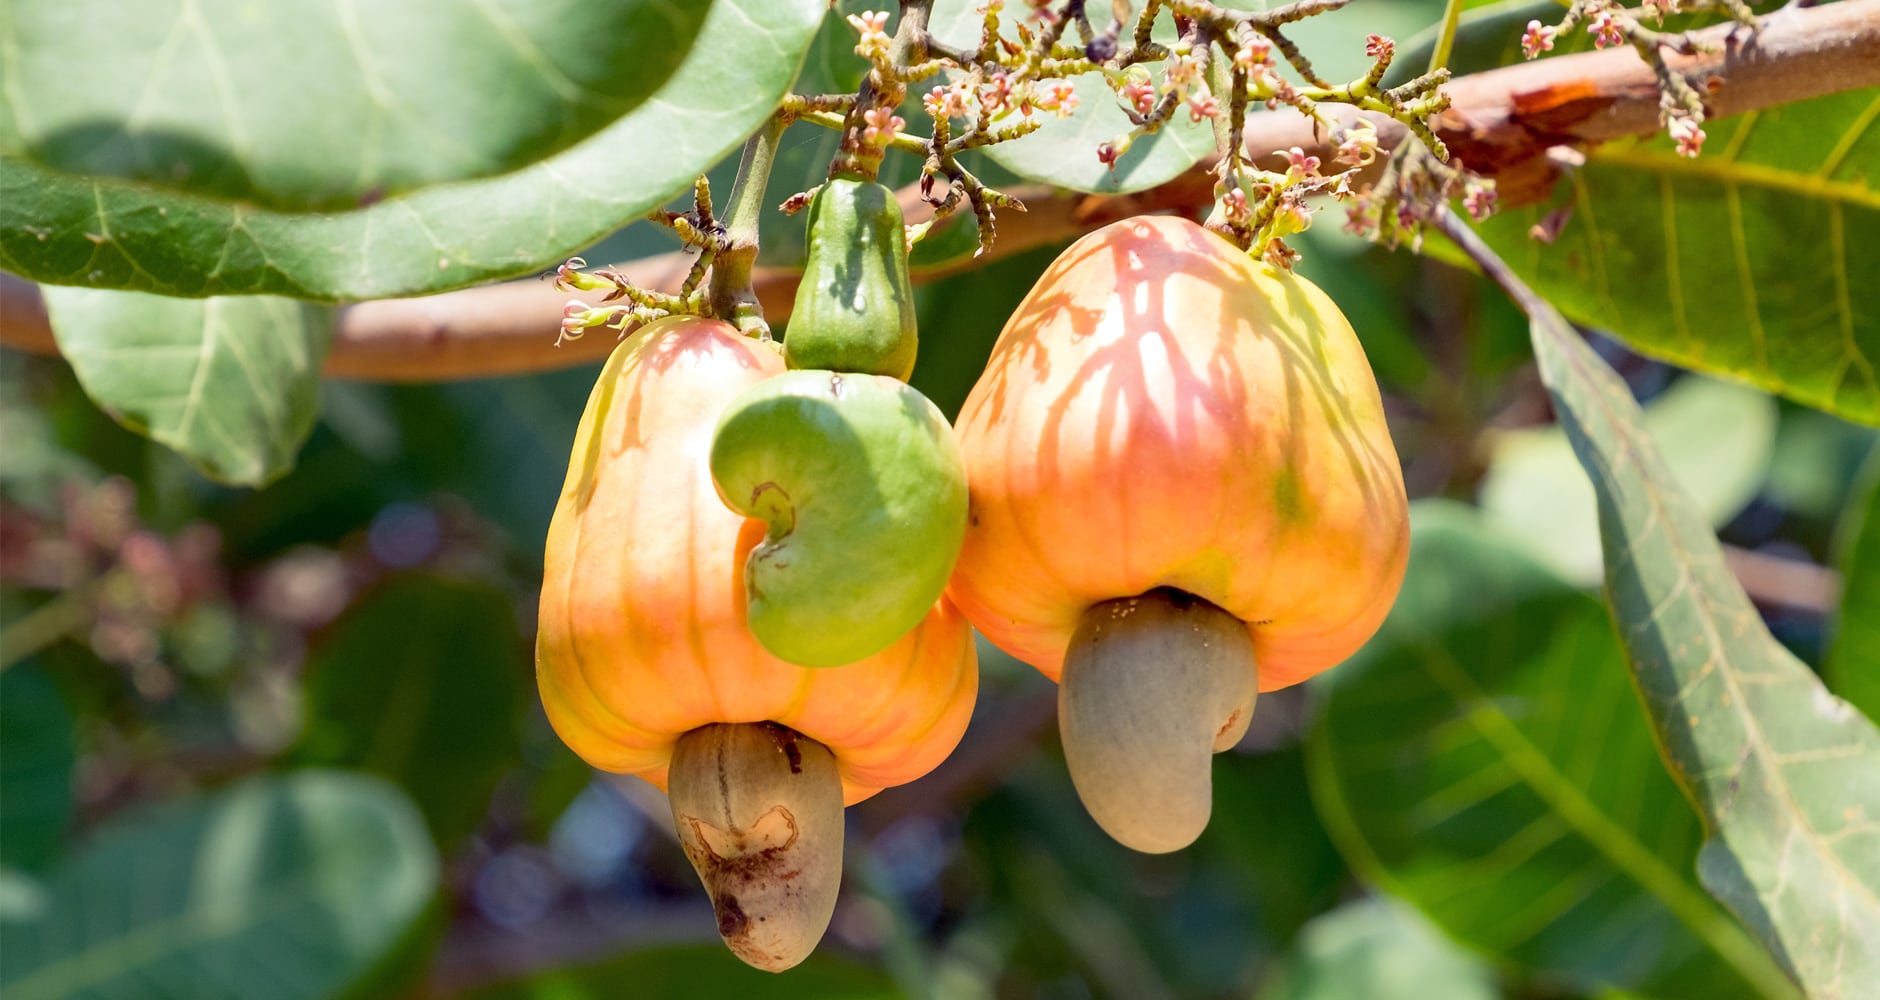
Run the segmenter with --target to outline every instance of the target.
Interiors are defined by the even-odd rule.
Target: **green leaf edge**
[[[775,109],[799,72],[827,5],[809,0],[752,0],[764,13],[753,16],[735,0],[717,0],[700,36],[711,39],[767,15],[786,36],[779,46],[771,29],[748,29],[759,42],[770,42],[791,69],[778,88],[751,94],[738,106],[716,109],[689,107],[671,95],[711,92],[726,47],[701,41],[665,85],[638,108],[562,153],[501,176],[425,188],[344,213],[283,213],[201,196],[182,195],[128,180],[72,177],[9,154],[0,154],[0,268],[43,283],[145,291],[188,298],[230,294],[276,294],[313,301],[361,300],[438,292],[528,272],[577,250],[672,197],[691,182],[691,174],[657,188],[608,197],[607,185],[623,182],[620,156],[680,130],[718,137],[696,170],[704,170],[735,148]],[[112,217],[131,212],[215,222],[226,233],[218,248],[202,247],[191,285],[166,281],[147,271],[121,247],[109,228]],[[471,207],[528,205],[541,214],[541,232],[532,240],[491,239]],[[397,252],[398,268],[368,258],[379,221],[408,215],[391,230],[416,224],[430,240],[432,253]],[[17,247],[56,240],[73,250],[81,240],[92,243],[88,263],[68,273],[37,263]],[[609,208],[605,222],[576,227],[555,223],[562,184],[582,190],[590,206]],[[321,263],[297,268],[274,261],[269,245],[283,243],[296,255],[307,245],[359,246],[357,253],[314,255]],[[52,216],[29,216],[22,204],[47,195],[61,200]],[[553,182],[547,197],[514,198],[505,189]],[[548,250],[494,249],[525,242]],[[105,211],[107,197],[129,203]],[[235,253],[247,257],[224,273]]]
[[[1816,982],[1810,969],[1797,968],[1774,925],[1744,912],[1737,890],[1752,890],[1753,903],[1767,905],[1737,866],[1742,886],[1722,885],[1718,864],[1735,864],[1735,856],[1721,837],[1716,815],[1704,805],[1713,794],[1701,784],[1709,777],[1686,774],[1669,749],[1672,736],[1697,725],[1665,710],[1651,699],[1630,635],[1643,623],[1632,622],[1613,596],[1618,581],[1635,571],[1630,549],[1622,560],[1612,550],[1622,544],[1613,525],[1609,478],[1593,475],[1602,458],[1575,413],[1573,402],[1562,397],[1564,382],[1577,385],[1591,406],[1607,409],[1606,419],[1613,427],[1636,431],[1636,402],[1631,413],[1613,414],[1608,396],[1627,392],[1615,373],[1598,358],[1553,308],[1537,297],[1531,305],[1531,331],[1538,368],[1553,400],[1557,414],[1599,495],[1601,534],[1607,545],[1606,600],[1626,653],[1630,673],[1670,773],[1705,823],[1706,837],[1697,865],[1701,883],[1755,933],[1778,961],[1791,970],[1809,991],[1826,996],[1830,983],[1839,982],[1839,970],[1830,982]],[[1658,512],[1653,522],[1682,557],[1683,576],[1693,581],[1692,596],[1716,645],[1723,642],[1714,601],[1740,606],[1767,645],[1778,670],[1788,669],[1792,682],[1814,684],[1818,697],[1837,701],[1811,672],[1776,642],[1723,562],[1715,536],[1708,528],[1691,529],[1675,509],[1691,503],[1663,471],[1663,461],[1650,438],[1639,433],[1620,442],[1647,479]],[[1755,733],[1762,752],[1747,754],[1737,765],[1731,784],[1741,779],[1750,762],[1773,754],[1761,737],[1762,724],[1749,710],[1733,667],[1726,662],[1716,673],[1732,686],[1727,702],[1747,731]],[[1709,593],[1688,568],[1695,564],[1711,565],[1713,579],[1722,579],[1721,594]],[[1866,722],[1866,751],[1880,761],[1880,730]],[[1775,773],[1769,780],[1794,802],[1780,767],[1766,762],[1759,769]],[[1854,719],[1857,736],[1864,718],[1842,703]],[[1821,852],[1841,868],[1840,856],[1824,847]],[[1814,841],[1822,838],[1806,821],[1800,823]],[[1866,887],[1848,872],[1853,891]],[[1641,582],[1637,589],[1649,595],[1651,588]],[[1661,669],[1675,680],[1668,661]]]
[[[1797,997],[1791,983],[1767,953],[1739,926],[1728,919],[1690,885],[1665,870],[1665,861],[1640,847],[1622,859],[1613,853],[1610,840],[1595,835],[1596,830],[1614,825],[1555,772],[1553,767],[1516,729],[1510,736],[1528,751],[1526,765],[1510,754],[1509,764],[1567,825],[1636,885],[1652,894],[1698,939],[1726,961],[1748,981],[1765,987],[1766,997]],[[1323,712],[1317,712],[1305,740],[1309,791],[1327,831],[1360,879],[1416,907],[1416,897],[1396,879],[1371,847],[1341,789],[1332,762],[1331,735]],[[1538,573],[1555,580],[1559,576],[1512,542],[1509,556],[1531,562]],[[1487,952],[1500,969],[1527,972],[1531,967],[1499,952]],[[1550,787],[1558,792],[1560,785],[1579,800],[1571,810],[1561,807]],[[1537,767],[1555,778],[1549,785],[1534,781]],[[1479,730],[1484,740],[1499,748],[1503,744],[1486,730]],[[1496,710],[1492,718],[1512,729],[1504,712]],[[1620,828],[1617,839],[1636,844],[1636,838]],[[1467,942],[1459,942],[1475,954],[1485,953]],[[1638,869],[1661,869],[1643,877]],[[1570,583],[1561,581],[1563,591],[1575,589]],[[1491,536],[1501,529],[1483,525]],[[1668,896],[1662,889],[1661,882],[1672,889]]]

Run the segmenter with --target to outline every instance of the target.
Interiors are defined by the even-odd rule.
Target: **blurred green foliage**
[[[0,353],[0,989],[18,997],[462,997],[549,1000],[620,996],[1127,998],[1657,997],[1767,995],[1767,960],[1696,881],[1700,821],[1665,773],[1597,587],[1592,501],[1532,368],[1526,319],[1498,292],[1463,270],[1345,237],[1329,217],[1297,239],[1304,274],[1327,289],[1352,320],[1377,371],[1410,491],[1420,502],[1410,585],[1378,639],[1322,683],[1265,696],[1243,746],[1215,760],[1215,819],[1196,846],[1172,856],[1136,856],[1105,838],[1078,805],[1056,746],[1047,681],[983,645],[981,703],[960,752],[931,778],[854,808],[844,900],[819,955],[783,977],[750,972],[716,945],[711,913],[670,833],[664,799],[644,783],[594,774],[558,742],[535,702],[528,649],[543,540],[594,369],[439,385],[320,384],[318,418],[290,473],[257,491],[225,488],[99,412],[65,363]],[[1760,610],[1779,638],[1874,713],[1870,604],[1880,581],[1873,430],[1745,388],[1698,380],[1597,337],[1726,543],[1847,584],[1843,612],[1766,588]],[[921,286],[918,387],[951,416],[965,398],[1008,314],[1057,251],[1048,247]],[[1362,35],[1433,26],[1442,2],[1358,3],[1298,32],[1332,75],[1362,68]],[[1478,6],[1455,57],[1465,69],[1503,62],[1533,3]],[[769,202],[814,185],[834,146],[828,133],[799,126],[786,136]],[[853,32],[831,17],[808,55],[804,88],[854,88]],[[592,260],[625,260],[674,248],[653,226],[630,226],[593,248]],[[764,230],[766,262],[788,264],[801,247],[801,221],[772,213]],[[916,266],[958,263],[973,247],[956,225],[915,250]],[[258,387],[219,406],[264,407],[272,397]],[[919,165],[891,159],[891,180],[911,181]]]

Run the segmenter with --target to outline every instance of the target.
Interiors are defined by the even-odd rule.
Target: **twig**
[[[1438,133],[1471,169],[1496,178],[1502,205],[1515,206],[1546,198],[1555,178],[1546,151],[1558,145],[1581,146],[1658,131],[1660,94],[1654,72],[1627,48],[1540,60],[1456,79],[1445,87],[1453,106],[1437,119]],[[342,310],[325,371],[333,377],[380,381],[440,381],[548,370],[597,361],[612,349],[610,338],[595,335],[556,350],[552,346],[565,296],[542,281],[518,281],[432,296],[362,303]],[[1710,50],[1670,57],[1681,70],[1710,81],[1711,119],[1839,92],[1880,85],[1880,0],[1848,0],[1823,7],[1785,7],[1767,16],[1753,43],[1732,24],[1697,33]],[[915,274],[918,282],[1064,240],[1135,211],[1203,212],[1215,197],[1209,163],[1154,192],[1118,197],[1054,194],[1043,188],[1011,189],[1031,211],[1002,220],[998,245],[982,260]],[[1248,115],[1244,147],[1266,166],[1284,170],[1284,159],[1264,155],[1293,146],[1333,162],[1331,135],[1291,112]],[[40,353],[56,352],[35,285],[0,273],[0,343]],[[623,265],[620,269],[641,287],[677,291],[693,258],[668,254]],[[752,277],[769,319],[780,322],[794,293],[795,273],[758,267]],[[1378,115],[1366,115],[1378,125],[1381,151],[1393,148],[1408,136],[1402,125]],[[931,217],[915,191],[901,192],[910,224]],[[1345,127],[1355,122],[1357,113],[1340,108]]]

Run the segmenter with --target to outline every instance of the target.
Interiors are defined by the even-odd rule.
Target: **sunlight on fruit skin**
[[[765,523],[767,536],[751,550],[745,569],[749,627],[769,651],[794,663],[817,667],[844,664],[877,653],[917,625],[943,592],[957,556],[966,520],[967,492],[962,456],[952,430],[939,410],[912,386],[882,375],[792,370],[748,388],[727,405],[711,444],[711,472],[726,507]]]
[[[820,744],[773,723],[704,726],[681,737],[674,749],[670,777],[670,800],[675,827],[685,853],[710,895],[721,936],[737,957],[757,968],[779,973],[798,964],[811,953],[826,930],[835,906],[841,879],[844,828],[842,790],[834,756]]]
[[[776,351],[721,322],[681,317],[649,324],[617,348],[600,375],[577,434],[567,479],[548,536],[537,642],[537,679],[548,718],[569,746],[596,768],[638,775],[664,789],[674,744],[686,733],[712,723],[778,723],[824,745],[833,753],[845,803],[852,803],[925,774],[949,754],[967,726],[978,684],[971,629],[947,600],[937,601],[917,627],[865,661],[824,669],[799,668],[766,652],[745,626],[742,566],[764,527],[724,508],[709,477],[707,457],[717,416],[732,396],[783,370]]]
[[[1250,640],[1261,692],[1290,686],[1338,663],[1362,645],[1386,616],[1402,581],[1409,546],[1407,499],[1374,379],[1356,336],[1330,299],[1303,279],[1256,262],[1217,236],[1182,218],[1140,217],[1113,224],[1076,242],[1049,267],[1011,317],[957,421],[970,485],[969,524],[949,595],[992,642],[1058,680],[1075,635],[1093,607],[1165,588],[1195,596],[1238,620]],[[1159,698],[1167,666],[1142,661],[1133,687],[1141,699]],[[1102,797],[1078,779],[1087,801]]]
[[[1107,833],[1125,846],[1147,853],[1164,853],[1186,847],[1202,833],[1211,812],[1211,757],[1239,742],[1251,722],[1257,691],[1252,645],[1242,622],[1209,603],[1178,592],[1159,591],[1095,605],[1084,615],[1066,656],[1058,699],[1061,737],[1069,773],[1086,808]],[[1153,692],[1143,690],[1143,669],[1153,670]]]

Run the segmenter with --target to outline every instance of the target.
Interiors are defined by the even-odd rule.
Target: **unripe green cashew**
[[[809,667],[852,663],[885,648],[920,622],[943,591],[963,541],[968,496],[962,455],[944,415],[918,391],[888,376],[797,370],[760,382],[731,401],[720,418],[710,456],[711,473],[721,498],[731,510],[766,523],[767,537],[753,548],[746,562],[747,622],[758,641],[778,657]]]
[[[917,349],[916,312],[908,268],[903,216],[891,190],[880,183],[839,177],[830,179],[816,194],[808,209],[808,253],[784,343],[784,360],[791,369],[860,372],[889,376],[905,381],[913,370]]]

